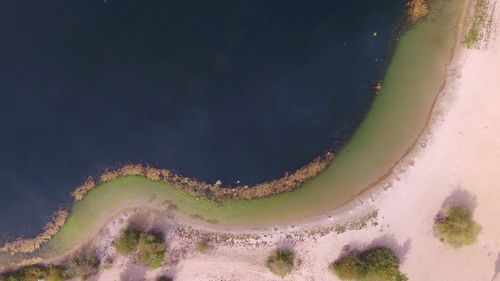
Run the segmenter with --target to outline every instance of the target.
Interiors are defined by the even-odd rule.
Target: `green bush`
[[[361,279],[362,274],[364,271],[363,265],[359,257],[352,255],[345,255],[330,265],[330,266],[333,271],[340,279],[345,280],[352,280]]]
[[[32,266],[26,267],[18,271],[7,274],[6,279],[8,281],[36,281],[47,277],[47,269],[44,267],[39,265],[36,265]]]
[[[390,249],[383,247],[377,247],[365,251],[356,255],[354,254],[348,254],[340,258],[331,264],[330,267],[334,274],[342,280],[348,280],[369,281],[373,280],[382,281],[408,281],[406,275],[400,272],[398,259]]]
[[[137,247],[138,251],[138,260],[140,264],[146,265],[152,268],[156,268],[160,267],[162,263],[164,258],[166,245],[164,237],[162,233],[152,232],[145,233],[140,234],[139,242]]]
[[[139,244],[139,239],[141,232],[135,229],[131,228],[125,228],[121,233],[119,237],[114,242],[113,240],[113,245],[116,249],[118,253],[122,255],[127,256],[135,252],[137,248],[138,242]]]
[[[138,261],[140,264],[148,266],[152,268],[157,268],[161,266],[164,258],[166,246],[165,240],[163,234],[158,232],[144,232],[131,228],[126,228],[113,243],[117,250],[117,252],[123,255],[128,256],[134,253],[137,254]]]
[[[295,254],[291,250],[283,249],[277,249],[269,256],[266,264],[270,271],[282,277],[290,273],[294,268],[294,264]]]
[[[453,207],[448,210],[443,218],[440,218],[435,221],[434,229],[436,234],[442,241],[447,243],[454,248],[459,248],[463,246],[472,244],[476,241],[477,237],[481,230],[481,228],[472,218],[472,213],[468,208],[461,206]]]
[[[33,266],[29,266],[15,272],[9,273],[4,276],[6,281],[36,281],[42,279],[48,281],[61,281],[66,279],[63,274],[63,270],[59,267],[53,266],[48,267],[40,265],[35,265]]]
[[[64,277],[68,279],[79,278],[85,280],[94,275],[98,274],[100,262],[98,258],[95,254],[83,254],[78,256],[69,262],[63,272]]]
[[[45,278],[45,280],[50,281],[61,281],[66,280],[66,277],[64,275],[64,269],[60,267],[56,266],[50,266],[47,270],[47,275]]]

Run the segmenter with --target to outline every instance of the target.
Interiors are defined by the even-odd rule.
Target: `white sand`
[[[183,247],[187,252],[178,263],[167,265],[163,268],[146,274],[139,268],[130,268],[125,261],[120,261],[100,276],[99,280],[120,280],[120,275],[127,269],[131,275],[153,277],[163,272],[175,275],[176,280],[196,281],[225,280],[283,280],[268,271],[264,265],[268,254],[276,245],[285,244],[294,248],[302,264],[284,280],[338,280],[328,270],[328,264],[338,257],[344,245],[360,249],[372,245],[390,246],[399,256],[402,262],[401,270],[413,281],[481,281],[500,280],[500,197],[500,43],[494,33],[487,50],[464,50],[450,67],[448,85],[434,115],[425,146],[413,156],[413,163],[407,170],[394,175],[392,187],[386,191],[381,190],[367,199],[365,205],[375,206],[379,209],[378,226],[372,225],[364,229],[337,234],[333,231],[318,239],[308,239],[286,238],[291,228],[258,232],[262,237],[258,241],[268,243],[255,246],[251,243],[220,243],[208,254],[196,253],[191,239],[180,242],[171,241],[170,247]],[[456,250],[438,241],[433,235],[432,228],[434,218],[446,202],[464,202],[475,208],[475,219],[483,228],[476,244]],[[500,18],[500,9],[496,10],[495,24]],[[356,211],[344,212],[349,215]]]

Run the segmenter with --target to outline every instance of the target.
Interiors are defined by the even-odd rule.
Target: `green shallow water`
[[[446,69],[456,41],[457,31],[467,0],[434,0],[430,7],[430,14],[426,19],[411,27],[401,36],[384,78],[384,90],[375,100],[371,109],[366,118],[347,145],[340,151],[327,169],[295,191],[257,200],[231,200],[220,204],[201,198],[197,199],[165,183],[153,182],[141,177],[123,177],[101,185],[93,190],[82,200],[74,204],[69,219],[59,232],[37,252],[28,256],[49,257],[63,253],[95,234],[97,229],[120,207],[139,204],[150,200],[161,202],[167,200],[176,204],[179,210],[189,215],[198,214],[207,219],[214,219],[225,225],[266,224],[301,219],[320,214],[340,206],[350,200],[389,171],[413,144],[426,124],[427,117],[445,79]],[[27,256],[0,254],[0,263],[14,261]]]

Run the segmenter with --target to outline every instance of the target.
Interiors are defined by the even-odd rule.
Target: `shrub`
[[[290,273],[294,268],[294,264],[295,254],[291,250],[283,249],[277,249],[269,256],[266,264],[270,271],[282,277]]]
[[[18,271],[7,274],[6,279],[8,281],[36,281],[47,277],[47,269],[44,267],[39,265],[36,265],[32,266],[26,267]]]
[[[70,279],[76,278],[78,277],[84,280],[98,273],[100,262],[98,258],[95,254],[84,254],[75,258],[69,262],[66,268],[63,273],[65,278]]]
[[[162,233],[152,232],[145,233],[140,234],[139,242],[137,247],[138,251],[138,260],[141,264],[146,265],[152,268],[156,268],[160,267],[162,263],[164,258],[166,245],[164,237]]]
[[[461,206],[453,207],[448,210],[443,218],[436,219],[434,229],[436,234],[442,241],[447,243],[454,248],[459,248],[463,246],[473,244],[476,240],[477,236],[480,232],[481,228],[472,218],[472,213],[468,208]]]
[[[159,232],[144,232],[131,228],[126,228],[120,235],[117,240],[114,241],[113,244],[117,250],[117,252],[123,255],[128,256],[134,253],[137,253],[138,262],[143,265],[146,265],[152,268],[157,268],[161,266],[164,258],[166,245],[163,234]]]
[[[366,251],[361,254],[361,259],[363,263],[364,270],[366,274],[364,279],[371,280],[392,280],[401,281],[408,280],[406,276],[400,272],[399,267],[399,260],[391,250],[387,248],[383,247],[379,247]]]
[[[26,267],[18,271],[10,273],[5,275],[7,281],[36,281],[42,279],[48,281],[61,281],[66,279],[63,274],[63,270],[59,267],[53,266],[48,267],[40,265],[35,265],[33,266]]]
[[[360,279],[364,270],[363,265],[361,261],[357,256],[351,255],[345,255],[330,265],[330,267],[335,274],[342,280],[353,280]]]
[[[116,249],[118,253],[122,255],[127,256],[131,254],[136,251],[139,241],[139,239],[141,232],[132,228],[125,228],[121,233],[119,237],[114,242],[113,240],[113,245]]]
[[[56,266],[49,266],[49,268],[47,270],[47,276],[44,278],[48,281],[61,281],[66,280],[65,276],[64,275],[64,269],[60,267]]]
[[[330,267],[334,274],[342,280],[353,280],[366,281],[370,280],[385,281],[407,281],[407,276],[400,272],[398,259],[390,249],[383,247],[376,247],[357,254],[348,254],[340,258],[331,264]]]
[[[209,241],[206,239],[201,239],[203,240],[199,240],[196,245],[196,248],[199,252],[204,253],[208,252],[208,251],[210,248]]]

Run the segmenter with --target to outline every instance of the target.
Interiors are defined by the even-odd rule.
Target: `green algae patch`
[[[135,176],[120,177],[101,184],[91,190],[79,201],[75,202],[67,221],[57,234],[37,252],[27,255],[10,255],[6,253],[0,254],[0,263],[4,264],[25,258],[41,257],[46,258],[62,254],[72,249],[96,235],[99,229],[119,210],[151,203],[162,204],[169,208],[174,208],[190,216],[225,225],[261,225],[293,220],[298,220],[321,214],[345,204],[389,173],[394,166],[413,146],[428,122],[429,115],[446,78],[446,67],[450,60],[457,40],[458,29],[462,21],[466,0],[437,0],[430,3],[428,16],[414,24],[400,37],[394,54],[383,81],[383,89],[376,98],[369,113],[352,138],[339,152],[328,167],[317,176],[309,180],[298,189],[266,198],[250,200],[228,200],[218,203],[202,197],[197,198],[165,182],[149,180],[145,177]]]

